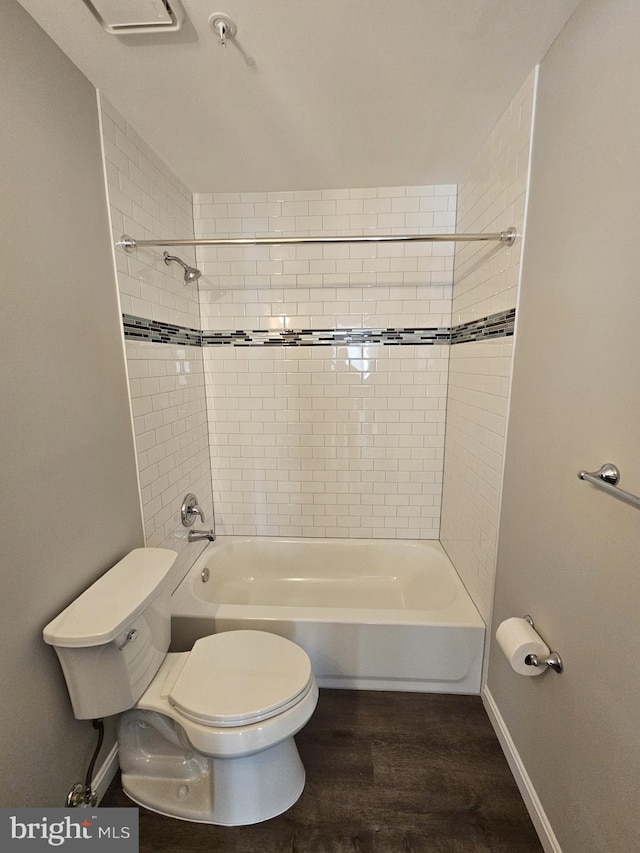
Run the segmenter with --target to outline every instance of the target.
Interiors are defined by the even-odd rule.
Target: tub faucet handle
[[[184,527],[191,527],[198,516],[203,523],[205,520],[205,516],[201,507],[199,506],[197,497],[192,493],[190,493],[185,496],[181,509],[181,522]]]
[[[205,521],[205,517],[204,512],[197,503],[192,508],[192,510],[191,510],[194,515],[198,515],[201,521],[203,522]]]

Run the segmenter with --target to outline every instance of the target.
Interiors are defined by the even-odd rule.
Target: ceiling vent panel
[[[103,27],[109,32],[115,34],[124,34],[174,31],[179,29],[182,23],[181,9],[175,0],[120,0],[85,0],[86,4]]]

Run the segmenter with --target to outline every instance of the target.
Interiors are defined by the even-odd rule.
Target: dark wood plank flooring
[[[140,853],[348,853],[541,853],[542,849],[479,696],[337,690],[321,690],[319,703],[312,719],[295,738],[307,773],[306,788],[297,803],[282,816],[251,826],[230,828],[186,822],[161,816],[140,807]],[[115,778],[102,802],[102,806],[132,806]]]

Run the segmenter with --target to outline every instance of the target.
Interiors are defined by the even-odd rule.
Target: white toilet
[[[44,628],[44,640],[55,648],[63,669],[76,719],[95,719],[123,712],[118,725],[118,743],[123,789],[134,802],[160,813],[186,820],[232,826],[259,822],[280,814],[294,804],[304,789],[305,773],[293,736],[308,722],[317,704],[318,690],[307,653],[289,640],[263,631],[230,631],[199,639],[189,653],[168,653],[170,638],[170,571],[177,554],[167,549],[143,548],[134,550],[97,581]]]

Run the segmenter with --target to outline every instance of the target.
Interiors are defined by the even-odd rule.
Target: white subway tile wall
[[[202,351],[200,347],[187,347],[127,340],[126,350],[141,493],[147,546],[173,548],[184,558],[186,569],[203,548],[202,543],[188,545],[187,530],[180,522],[180,509],[185,495],[190,492],[196,494],[205,513],[206,524],[196,524],[199,529],[213,526],[209,445]]]
[[[450,325],[453,243],[437,243],[335,244],[197,248],[198,267],[203,271],[200,289],[203,328],[207,330],[243,329],[247,330]],[[200,237],[319,236],[424,233],[447,233],[454,230],[456,210],[456,185],[331,190],[279,193],[200,194],[194,196],[195,233]]]
[[[535,70],[524,84],[472,162],[459,188],[457,230],[463,232],[499,232],[515,225],[521,234],[523,227],[530,156],[535,76]],[[511,248],[492,243],[456,243],[455,260],[455,281],[453,297],[452,325],[469,322],[516,306],[522,247],[522,240],[518,239]]]
[[[139,239],[193,237],[193,207],[191,194],[105,97],[101,95],[103,137],[111,218],[114,243],[118,242],[123,234]],[[200,327],[200,313],[197,287],[184,287],[182,270],[177,264],[165,265],[162,247],[142,247],[129,254],[116,247],[116,261],[122,313],[194,328]],[[189,247],[174,250],[186,263],[195,264],[195,251]]]
[[[466,343],[451,347],[446,429],[446,450],[441,527],[441,541],[485,621],[489,621],[495,574],[496,551],[509,386],[512,360],[513,338],[502,338],[494,341]]]
[[[209,347],[205,352],[210,421],[213,480],[221,532],[232,534],[432,539],[438,537],[443,456],[448,346],[330,346],[300,347]]]
[[[441,541],[485,621],[489,622],[495,574],[496,551],[513,338],[457,344],[451,347],[441,530]],[[536,75],[534,70],[472,163],[459,188],[457,230],[465,232],[500,231],[514,224],[522,233],[525,211]],[[510,248],[478,243],[456,244],[452,321],[453,326],[515,307],[519,281],[522,244],[520,239]]]
[[[404,538],[438,538],[449,346],[373,345],[206,347],[205,352],[213,484],[221,532],[229,534]],[[204,273],[200,286],[203,328],[210,331],[446,327],[450,325],[453,246],[452,242],[198,248],[197,263]],[[198,236],[299,236],[426,232],[449,233],[455,225],[456,186],[443,186],[324,190],[308,192],[195,195],[195,229]]]
[[[202,548],[202,543],[188,543],[178,515],[186,492],[195,492],[205,512],[208,527],[213,524],[213,514],[202,350],[198,347],[178,347],[165,344],[126,341],[126,353],[141,492],[146,545],[175,549],[179,554],[176,571],[188,568]],[[114,242],[124,233],[139,239],[193,235],[192,195],[105,98],[101,97],[103,132],[110,211]],[[127,314],[199,329],[201,324],[197,288],[184,286],[182,269],[176,265],[167,266],[162,259],[162,248],[141,249],[129,254],[116,247],[117,276],[122,311]],[[178,251],[187,263],[196,263],[194,250]]]

